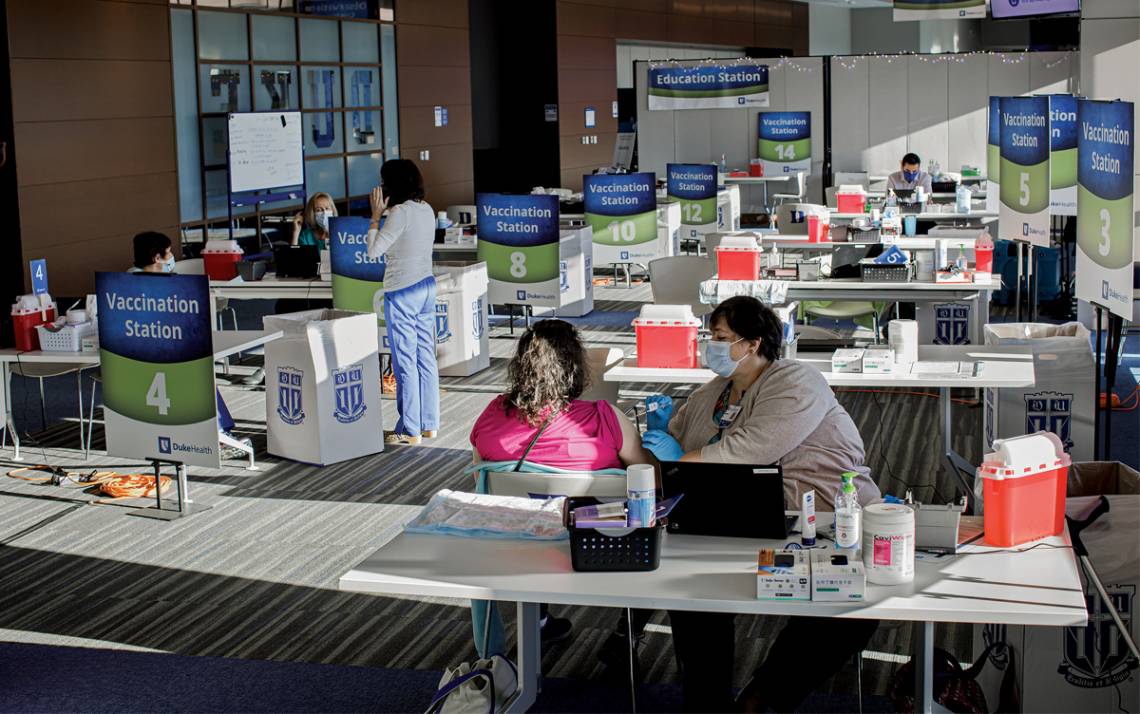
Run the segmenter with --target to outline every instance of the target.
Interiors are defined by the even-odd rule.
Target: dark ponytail
[[[736,334],[744,339],[760,341],[759,354],[770,361],[778,361],[781,350],[784,327],[779,318],[773,310],[755,298],[748,296],[737,296],[728,299],[718,305],[710,315],[709,324],[713,325],[722,318],[728,327]]]

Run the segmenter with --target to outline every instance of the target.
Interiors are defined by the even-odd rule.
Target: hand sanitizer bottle
[[[852,472],[844,472],[841,477],[841,485],[835,500],[835,544],[838,549],[859,549],[862,534],[861,507],[858,501],[854,480],[856,474]]]

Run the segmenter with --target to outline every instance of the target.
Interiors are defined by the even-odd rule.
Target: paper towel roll
[[[895,319],[890,322],[888,340],[890,348],[894,351],[896,364],[908,364],[918,361],[918,346],[919,342],[918,331],[918,325],[915,320]]]

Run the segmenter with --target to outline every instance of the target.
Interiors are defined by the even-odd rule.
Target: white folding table
[[[516,602],[518,614],[517,658],[520,690],[506,711],[525,711],[534,703],[540,681],[539,603],[659,610],[663,609],[762,615],[806,616],[915,621],[916,711],[934,711],[932,657],[934,622],[1054,626],[1085,625],[1087,618],[1084,595],[1067,532],[1044,541],[1047,545],[1028,552],[997,552],[982,546],[965,546],[959,555],[917,561],[914,583],[892,587],[868,585],[865,603],[762,601],[756,599],[757,550],[783,547],[784,542],[664,534],[659,569],[649,572],[586,573],[572,571],[567,541],[488,540],[403,533],[339,579],[339,590],[384,595],[428,596]]]
[[[919,362],[975,361],[981,363],[979,375],[967,377],[934,374],[916,374],[909,371],[891,374],[835,373],[831,371],[831,352],[804,352],[797,355],[797,361],[808,363],[819,369],[831,387],[898,388],[935,388],[939,389],[940,424],[942,435],[942,452],[947,466],[958,478],[966,494],[973,494],[973,486],[964,475],[974,473],[975,467],[953,449],[953,438],[950,391],[954,388],[1023,388],[1035,385],[1034,365],[1031,350],[1025,347],[971,346],[932,346],[919,346]],[[679,384],[700,385],[711,381],[715,375],[708,369],[643,368],[637,366],[636,357],[630,357],[606,371],[602,381],[619,383],[619,391],[623,384],[635,383],[650,384]]]

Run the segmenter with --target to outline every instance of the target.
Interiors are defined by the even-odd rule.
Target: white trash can
[[[268,452],[273,455],[311,464],[326,465],[383,451],[383,425],[381,415],[381,387],[375,314],[331,309],[322,309],[264,317],[265,330],[282,330],[284,336],[266,345],[265,355]]]
[[[1007,323],[987,324],[984,329],[985,345],[1030,347],[1033,353],[1035,387],[1017,388],[985,389],[983,446],[988,451],[995,439],[1013,437],[1045,430],[1056,434],[1074,461],[1090,461],[1093,457],[1094,358],[1087,328],[1077,323],[1072,322],[1059,325],[1036,323]]]
[[[436,283],[436,348],[439,376],[469,376],[489,367],[490,361],[487,325],[488,303],[487,297],[488,281],[487,266],[485,262],[456,261],[452,262],[436,262],[433,267]]]

